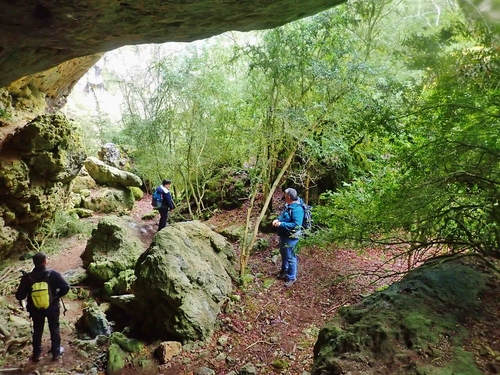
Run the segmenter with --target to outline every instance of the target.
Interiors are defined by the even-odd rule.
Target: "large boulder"
[[[95,180],[91,177],[84,167],[83,166],[79,173],[73,180],[71,186],[71,191],[77,193],[78,193],[83,190],[90,190],[96,188],[97,184]]]
[[[95,212],[108,213],[125,213],[129,211],[133,208],[135,201],[135,197],[132,191],[126,188],[119,188],[103,187],[105,188],[93,189],[88,195],[84,194],[81,195],[81,205],[83,208],[91,210]]]
[[[101,161],[110,166],[124,170],[127,170],[127,166],[131,163],[130,162],[126,155],[125,156],[119,147],[112,143],[107,143],[101,147],[101,148],[98,152],[98,156]]]
[[[465,343],[468,335],[465,325],[470,321],[485,320],[479,324],[483,326],[490,323],[491,316],[482,309],[480,296],[484,293],[498,296],[498,284],[494,277],[483,272],[483,267],[473,267],[460,261],[442,262],[438,260],[426,264],[410,273],[401,281],[391,285],[386,289],[368,297],[358,304],[340,309],[338,316],[321,329],[318,339],[314,347],[314,358],[313,375],[368,374],[482,374],[475,363],[473,353],[467,351]]]
[[[114,285],[127,274],[127,270],[132,270],[139,256],[144,250],[142,242],[138,239],[136,230],[137,226],[131,218],[125,217],[109,216],[101,219],[96,229],[92,230],[92,235],[88,242],[84,251],[81,255],[83,266],[87,271],[91,280],[102,284],[112,281]]]
[[[133,286],[133,290],[136,297],[136,307],[133,329],[139,335],[166,340],[174,338],[180,341],[200,340],[209,337],[213,331],[216,320],[222,304],[225,302],[232,290],[232,278],[236,277],[234,266],[235,254],[231,244],[222,236],[212,231],[208,226],[197,221],[192,221],[173,224],[158,232],[148,250],[139,257],[135,269],[137,279]]]
[[[218,169],[217,173],[215,175],[208,179],[205,193],[203,199],[204,205],[207,207],[216,206],[225,209],[232,209],[240,207],[250,194],[250,181],[248,173],[243,170],[235,170],[229,167],[223,167]]]
[[[85,167],[90,176],[99,184],[115,187],[133,187],[131,186],[140,187],[142,184],[142,180],[135,174],[125,171],[119,169],[106,164],[102,161],[94,157],[88,157],[85,161]]]

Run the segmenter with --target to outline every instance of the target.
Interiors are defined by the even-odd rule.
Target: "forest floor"
[[[227,303],[219,317],[217,327],[210,341],[187,347],[168,364],[155,366],[155,372],[131,365],[123,374],[156,374],[188,375],[199,374],[236,375],[245,366],[256,368],[254,374],[266,374],[301,375],[309,373],[313,362],[313,348],[321,328],[336,315],[340,307],[359,302],[363,297],[392,282],[395,278],[379,278],[381,267],[386,271],[398,273],[404,271],[406,264],[401,258],[390,262],[392,249],[366,249],[361,253],[350,249],[309,247],[301,249],[299,256],[299,278],[289,289],[275,277],[279,270],[280,257],[277,253],[277,238],[274,234],[262,235],[269,240],[271,247],[251,254],[248,270],[249,282],[243,287],[235,285],[234,292],[238,297]],[[30,345],[24,345],[16,354],[0,360],[0,370],[11,369],[10,373],[31,374],[104,374],[105,353],[89,358],[72,344],[76,337],[74,324],[81,315],[83,302],[66,300],[68,311],[61,319],[62,342],[66,350],[60,361],[53,362],[49,354],[45,354],[37,364],[28,360],[31,353]],[[88,239],[76,236],[61,244],[61,250],[49,256],[49,268],[63,272],[83,266],[80,257]],[[142,240],[146,250],[156,231],[157,219],[141,220],[143,215],[151,211],[150,198],[146,197],[137,203],[131,215],[141,226]],[[206,223],[218,229],[245,222],[246,208],[242,206],[241,210],[219,211]],[[29,269],[31,265],[29,261],[20,261],[11,269]],[[44,349],[50,348],[50,338],[46,329],[44,335]],[[11,295],[7,295],[5,300],[13,306],[17,303]],[[489,333],[498,337],[498,323],[497,330]],[[88,362],[92,362],[96,365],[89,370]],[[96,223],[100,217],[90,219]],[[234,244],[237,252],[239,244]]]

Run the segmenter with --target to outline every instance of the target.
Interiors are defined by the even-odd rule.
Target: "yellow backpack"
[[[37,282],[33,282],[31,288],[31,297],[34,307],[38,309],[43,310],[47,309],[52,301],[51,294],[51,290],[49,285],[48,280],[50,276],[50,270],[42,280]]]

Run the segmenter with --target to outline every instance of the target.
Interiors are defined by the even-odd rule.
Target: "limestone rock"
[[[63,275],[70,285],[77,285],[83,282],[87,278],[87,274],[85,269],[81,267],[78,268],[66,271]]]
[[[180,342],[172,341],[166,341],[161,343],[155,350],[155,354],[161,364],[165,364],[171,361],[173,357],[181,353],[182,351],[182,345]]]
[[[44,181],[50,180],[55,181],[69,182],[78,175],[81,168],[86,157],[82,142],[74,125],[62,115],[58,114],[54,115],[46,115],[37,117],[27,125],[19,130],[12,138],[8,147],[15,147],[21,155],[22,160],[24,160],[29,167],[31,176],[35,175]]]
[[[293,20],[311,15],[340,3],[340,0],[305,0],[298,2],[291,2],[287,0],[270,0],[260,3],[231,0],[222,2],[214,0],[191,2],[166,3],[158,0],[153,0],[143,4],[116,3],[109,0],[89,1],[84,4],[78,2],[61,4],[53,0],[47,0],[42,3],[20,2],[5,2],[0,13],[0,39],[2,66],[0,77],[0,86],[4,86],[22,77],[49,69],[67,61],[66,70],[70,70],[72,74],[64,75],[64,70],[57,70],[45,78],[56,92],[70,83],[78,80],[78,63],[69,64],[73,59],[106,51],[128,44],[157,43],[172,41],[191,41],[204,38],[230,30],[244,31],[276,27]]]
[[[101,161],[108,165],[119,169],[126,170],[130,160],[123,155],[118,146],[112,143],[107,143],[101,147],[101,148],[98,152],[98,156]]]
[[[134,307],[136,303],[136,299],[135,295],[131,294],[126,294],[128,295],[114,295],[110,297],[110,303],[112,307],[116,307],[120,308],[120,309],[128,312],[133,311],[133,307]]]
[[[136,175],[132,173],[124,171],[106,164],[100,160],[94,157],[89,157],[85,162],[85,167],[89,174],[98,184],[116,187],[126,187],[133,186],[140,187],[142,183],[141,179]]]
[[[79,175],[74,178],[71,185],[71,191],[74,192],[79,192],[82,190],[87,190],[94,189],[97,185],[96,181],[92,178],[83,166],[80,171]]]
[[[185,341],[203,339],[210,336],[213,331],[216,319],[221,307],[232,290],[232,280],[231,275],[236,276],[234,268],[235,253],[230,244],[220,235],[210,230],[208,226],[197,221],[172,224],[157,234],[148,250],[141,255],[136,263],[135,272],[137,279],[132,288],[137,299],[137,309],[133,328],[140,334],[160,339],[173,337]]]
[[[355,368],[361,373],[384,373],[391,367],[393,373],[400,373],[399,369],[409,369],[408,363],[412,364],[411,373],[453,373],[456,363],[460,363],[466,374],[481,374],[474,361],[474,354],[465,352],[464,342],[468,336],[462,322],[478,318],[481,309],[479,296],[484,293],[498,293],[485,288],[497,288],[498,283],[489,281],[481,266],[476,269],[465,264],[459,260],[444,262],[440,260],[433,260],[409,273],[400,282],[392,284],[385,290],[372,294],[356,305],[346,307],[339,310],[339,315],[321,329],[318,339],[314,347],[314,362],[312,374],[316,375],[345,373],[344,369]],[[446,347],[447,356],[443,356],[441,349]]]
[[[132,191],[125,188],[114,188],[107,187],[103,188],[97,189],[89,191],[89,195],[82,197],[82,207],[96,212],[107,213],[119,213],[121,214],[126,213],[132,209],[135,203],[135,199]],[[80,194],[85,195],[86,190],[82,190]]]
[[[131,287],[133,283],[136,279],[133,269],[129,269],[122,271],[115,277],[111,279],[104,283],[104,290],[105,294],[109,296],[114,295],[122,295],[131,293],[132,288]]]
[[[81,255],[83,262],[83,267],[87,269],[89,276],[95,281],[103,283],[119,276],[122,271],[133,269],[136,261],[144,249],[142,244],[131,227],[132,223],[132,219],[123,217],[109,216],[101,219],[96,229],[92,230],[92,236],[87,243],[85,250]]]
[[[113,343],[118,344],[121,349],[129,353],[136,353],[141,351],[145,347],[144,343],[138,340],[129,338],[122,333],[118,332],[111,333],[110,342]]]
[[[92,338],[94,338],[99,335],[110,336],[112,332],[112,327],[110,323],[107,319],[105,314],[99,307],[96,302],[91,302],[84,308],[81,316],[76,323],[76,326],[79,330],[87,332]]]
[[[85,158],[83,147],[73,124],[60,115],[45,115],[37,118],[14,134],[4,146],[5,153],[12,156],[0,158],[0,214],[3,228],[0,243],[0,259],[16,250],[25,249],[28,242],[28,238],[36,240],[36,236],[45,221],[52,219],[55,212],[71,204],[68,195],[68,186],[70,182],[79,172]]]
[[[132,173],[124,171],[106,164],[98,159],[91,156],[85,160],[85,168],[89,173],[89,174],[98,184],[107,186],[120,187],[136,186],[138,187],[142,185],[142,181],[139,177]]]

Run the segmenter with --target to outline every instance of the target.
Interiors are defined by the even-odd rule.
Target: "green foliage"
[[[41,251],[49,254],[58,250],[59,242],[60,238],[70,237],[81,234],[88,236],[90,235],[92,229],[92,225],[81,220],[76,213],[71,213],[64,211],[57,211],[51,221],[47,222],[42,228],[40,228],[35,238],[29,240],[34,251]]]
[[[392,138],[394,142],[386,159],[380,159],[370,175],[355,180],[342,191],[326,194],[322,197],[328,209],[316,209],[317,219],[332,228],[335,237],[351,240],[387,243],[406,243],[414,250],[425,250],[446,247],[450,252],[476,251],[483,255],[499,257],[500,235],[500,174],[500,143],[496,141],[499,127],[498,88],[500,81],[500,56],[496,50],[476,44],[470,36],[465,43],[463,30],[446,25],[446,32],[461,30],[454,35],[448,35],[445,44],[436,49],[436,43],[423,44],[416,38],[407,38],[411,56],[419,55],[420,49],[425,53],[435,54],[433,59],[427,61],[425,81],[419,101],[406,108],[410,114],[405,120],[406,133]],[[444,31],[437,28],[434,33],[442,36]]]
[[[236,196],[269,197],[283,167],[287,166],[284,179],[305,190],[317,188],[322,194],[314,209],[314,221],[323,229],[318,237],[360,244],[378,242],[386,244],[407,244],[411,250],[441,248],[445,245],[455,252],[472,249],[483,254],[497,256],[500,243],[498,115],[500,64],[498,49],[487,47],[492,38],[485,29],[465,23],[456,4],[445,0],[434,2],[356,0],[309,18],[272,30],[255,33],[242,44],[235,33],[212,39],[209,48],[187,48],[185,53],[158,59],[148,70],[120,83],[126,101],[123,116],[123,131],[106,135],[130,148],[137,173],[153,187],[166,177],[172,179],[175,196],[192,217],[204,217],[215,201],[232,207]],[[249,179],[230,182],[231,190],[223,189],[232,173],[226,171],[243,171]],[[108,129],[104,124],[96,124],[96,129]],[[284,161],[291,155],[290,167]]]

